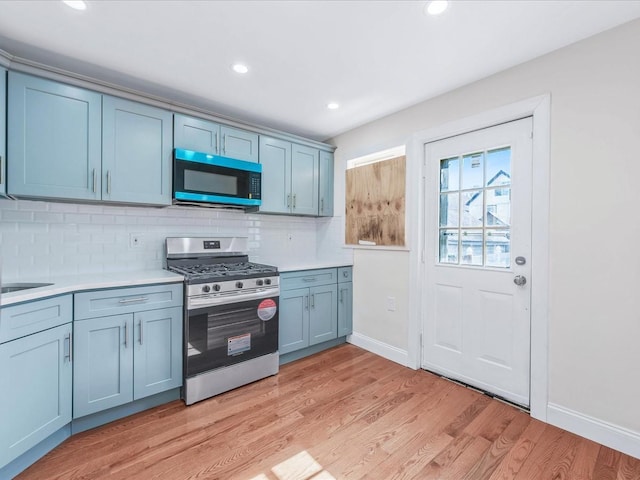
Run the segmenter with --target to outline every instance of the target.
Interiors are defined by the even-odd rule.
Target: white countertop
[[[302,262],[297,261],[295,262],[279,259],[281,260],[274,259],[262,258],[257,262],[259,263],[276,266],[279,272],[286,272],[306,270],[352,266],[352,262],[341,260],[321,260],[315,259]]]
[[[52,296],[89,290],[134,286],[152,284],[182,282],[183,276],[164,270],[151,270],[147,271],[140,271],[94,274],[77,274],[79,275],[41,277],[20,279],[15,282],[7,282],[3,285],[14,283],[52,283],[47,286],[0,294],[0,306],[6,306],[27,301],[36,300]]]

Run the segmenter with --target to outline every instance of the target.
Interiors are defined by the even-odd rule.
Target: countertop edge
[[[131,272],[97,275],[85,275],[62,277],[39,278],[38,282],[52,283],[52,285],[25,290],[17,292],[7,293],[0,295],[0,307],[6,307],[17,304],[61,295],[78,293],[84,291],[142,286],[147,285],[184,282],[183,276],[164,270]]]

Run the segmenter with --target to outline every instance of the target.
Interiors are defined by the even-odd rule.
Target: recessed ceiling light
[[[336,102],[331,102],[327,104],[327,108],[333,110],[337,109],[341,106]]]
[[[86,10],[87,6],[86,2],[82,0],[63,0],[63,3],[72,8],[78,10]]]
[[[236,73],[242,74],[246,74],[249,70],[249,69],[246,65],[238,63],[237,63],[233,65],[232,68]]]
[[[447,9],[448,5],[448,0],[433,0],[428,2],[425,8],[425,13],[432,15],[438,15],[442,13]]]

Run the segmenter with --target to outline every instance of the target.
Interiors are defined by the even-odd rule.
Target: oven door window
[[[278,343],[278,297],[197,309],[188,311],[186,348],[187,377],[213,369],[233,364],[277,351]]]

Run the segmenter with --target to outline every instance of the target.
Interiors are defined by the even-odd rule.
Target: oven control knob
[[[243,288],[243,282],[236,282],[236,288]]]
[[[205,285],[202,287],[202,291],[205,293],[209,293],[210,291],[211,290],[209,285]]]
[[[264,280],[264,284],[266,285],[270,285],[271,283],[271,279],[268,279],[268,278]]]
[[[257,281],[256,279],[256,285],[258,286],[262,286],[264,282],[263,281],[262,279],[258,279]]]
[[[218,290],[219,292],[221,288],[219,284],[214,284],[213,286],[213,290],[217,292]]]

